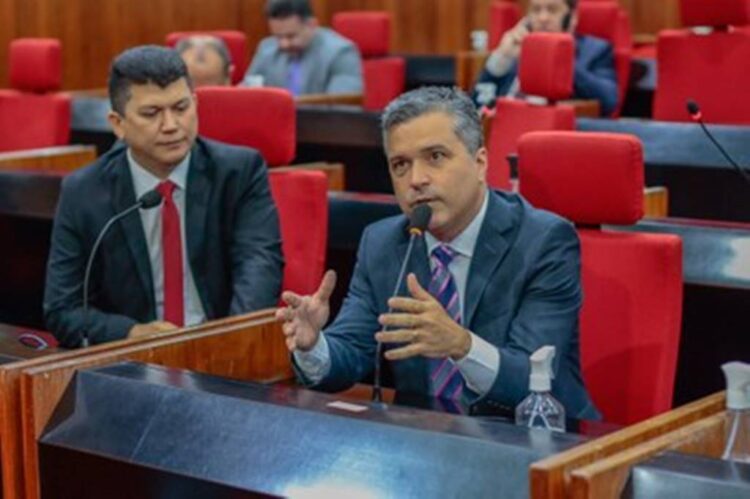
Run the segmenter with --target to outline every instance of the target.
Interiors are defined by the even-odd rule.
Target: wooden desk
[[[80,145],[42,148],[0,153],[0,170],[30,170],[66,174],[94,161],[97,156],[96,148],[92,146]]]
[[[23,435],[35,435],[37,421],[46,421],[58,400],[48,390],[41,395],[35,392],[33,384],[22,391],[22,375],[29,370],[40,369],[47,365],[65,366],[66,377],[71,375],[80,364],[97,365],[120,359],[134,359],[242,379],[269,381],[289,378],[292,374],[287,351],[278,325],[273,317],[273,309],[242,316],[233,317],[159,335],[118,341],[75,350],[54,350],[38,356],[0,365],[0,461],[3,478],[3,498],[36,497],[36,489],[29,497],[25,491],[24,467],[34,480],[36,467],[36,440],[32,436],[26,444],[22,442]],[[66,380],[62,380],[57,387],[64,389]]]

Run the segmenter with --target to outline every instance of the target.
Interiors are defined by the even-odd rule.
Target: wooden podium
[[[61,351],[0,365],[0,440],[4,498],[38,498],[38,465],[36,440],[75,371],[80,368],[104,365],[117,361],[132,360],[186,369],[230,378],[268,382],[290,378],[292,374],[289,357],[279,325],[274,318],[273,309],[230,318],[154,336],[119,341],[77,350]]]

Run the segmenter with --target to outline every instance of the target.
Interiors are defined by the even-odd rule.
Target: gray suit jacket
[[[317,28],[310,45],[302,54],[301,64],[302,94],[363,93],[362,63],[359,52],[352,42],[331,30],[326,28]],[[289,62],[289,55],[280,50],[275,37],[266,37],[259,45],[252,62],[241,85],[247,85],[249,76],[258,75],[263,77],[265,86],[286,88]]]
[[[554,394],[566,408],[569,416],[589,419],[599,417],[586,391],[581,376],[579,356],[578,317],[581,302],[579,241],[572,225],[551,213],[534,208],[517,195],[493,192],[490,196],[487,214],[479,234],[468,278],[465,300],[465,324],[467,328],[497,347],[500,353],[500,370],[493,386],[484,398],[486,402],[513,408],[528,394],[530,368],[529,355],[542,346],[556,346]],[[357,261],[347,297],[337,318],[325,332],[331,355],[331,370],[317,387],[327,391],[343,390],[369,376],[374,369],[375,333],[379,330],[378,315],[387,311],[387,304],[408,244],[407,219],[401,215],[380,221],[368,227],[362,238]],[[424,357],[417,357],[392,363],[396,389],[404,393],[427,394],[428,390],[429,363]],[[429,283],[430,272],[426,245],[421,239],[415,247],[410,267],[424,287]],[[404,288],[400,294],[409,294]]]
[[[134,212],[115,224],[106,235],[98,251],[92,273],[88,320],[82,314],[82,284],[86,262],[98,233],[110,217],[134,204],[136,200],[125,147],[118,145],[92,164],[64,178],[54,224],[45,287],[44,312],[47,326],[65,348],[80,345],[86,322],[91,342],[97,343],[124,338],[133,325],[156,320],[156,309],[150,262],[143,227],[138,213]],[[201,302],[208,320],[276,305],[281,284],[283,262],[277,212],[270,194],[266,166],[260,154],[251,149],[226,145],[199,138],[193,146],[187,182],[185,225],[187,255]]]

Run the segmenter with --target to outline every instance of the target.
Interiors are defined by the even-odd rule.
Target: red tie
[[[164,287],[164,320],[181,327],[184,325],[184,308],[182,248],[179,213],[173,199],[173,193],[176,187],[174,183],[168,180],[158,184],[157,191],[163,196],[162,215],[162,247]]]

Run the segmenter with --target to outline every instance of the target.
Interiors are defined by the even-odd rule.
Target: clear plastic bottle
[[[515,419],[517,425],[529,427],[545,428],[549,430],[563,432],[565,431],[565,410],[561,403],[551,395],[551,380],[553,376],[552,363],[555,353],[555,346],[544,346],[538,350],[530,357],[531,371],[529,388],[531,392],[516,408]]]
[[[727,382],[727,439],[722,459],[739,462],[750,463],[750,364],[739,362],[730,362],[722,366]]]

